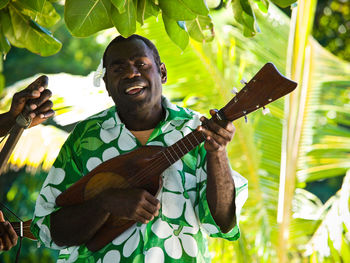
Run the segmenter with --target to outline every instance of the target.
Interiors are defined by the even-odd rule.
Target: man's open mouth
[[[134,87],[130,87],[125,90],[125,93],[128,95],[134,95],[139,93],[142,92],[145,87],[141,86],[132,86]]]

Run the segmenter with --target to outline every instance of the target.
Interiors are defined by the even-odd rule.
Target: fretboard
[[[167,147],[165,151],[163,151],[164,157],[170,165],[174,163],[201,143],[205,140],[205,139],[204,135],[200,132],[196,130],[187,135],[183,138],[172,145],[168,147]]]

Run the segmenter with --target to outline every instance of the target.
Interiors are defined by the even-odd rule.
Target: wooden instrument
[[[10,222],[10,223],[18,236],[20,237],[24,237],[33,240],[37,240],[31,232],[30,229],[30,227],[32,220],[29,220],[22,222],[22,226],[21,227],[21,222]]]
[[[201,132],[195,130],[174,144],[168,147],[154,146],[143,146],[129,153],[115,157],[99,165],[57,197],[56,202],[57,206],[69,206],[81,203],[92,198],[103,191],[110,188],[143,188],[155,196],[159,188],[159,180],[161,173],[187,153],[204,141],[205,139]],[[284,96],[292,91],[296,88],[297,84],[281,75],[272,63],[267,63],[262,68],[228,104],[220,110],[217,113],[210,121],[214,120],[218,122],[225,120],[233,121],[250,113]],[[118,236],[135,223],[135,221],[123,220],[110,216],[104,225],[97,232],[93,238],[86,243],[89,250],[96,251],[102,248]]]

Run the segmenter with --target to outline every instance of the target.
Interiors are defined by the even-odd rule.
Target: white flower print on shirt
[[[198,232],[198,227],[192,227],[180,226],[168,223],[159,219],[152,225],[151,229],[159,238],[166,239],[164,243],[165,252],[171,257],[175,259],[180,259],[184,250],[186,254],[192,257],[196,257],[198,253],[198,248],[197,241],[191,236]]]
[[[115,245],[119,245],[125,243],[123,247],[123,255],[124,257],[128,257],[135,251],[139,244],[141,238],[144,234],[146,226],[146,224],[142,224],[139,226],[135,224],[132,226],[111,242]]]
[[[102,156],[102,160],[97,157],[93,157],[89,158],[86,164],[88,171],[90,171],[97,167],[97,166],[103,162],[104,162],[119,155],[119,151],[114,147],[110,147],[103,152]]]

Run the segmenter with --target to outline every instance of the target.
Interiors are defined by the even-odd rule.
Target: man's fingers
[[[39,117],[42,119],[47,119],[55,115],[55,111],[51,109],[51,110],[41,113]]]
[[[146,192],[145,195],[145,199],[155,206],[158,206],[160,204],[159,200],[148,192]]]
[[[46,113],[44,112],[48,112],[53,106],[53,104],[51,100],[49,100],[45,102],[40,106],[36,109],[34,111],[35,115],[41,117],[40,115]]]
[[[16,245],[17,243],[18,236],[17,235],[11,224],[8,221],[6,227],[5,225],[8,235],[8,236],[12,246]]]
[[[52,96],[52,92],[50,90],[46,89],[41,93],[40,97],[35,99],[30,99],[32,100],[28,101],[28,105],[32,111],[33,110],[38,108],[42,105],[47,101],[48,101],[51,96]]]
[[[5,222],[5,221],[2,211],[0,211],[0,222]]]
[[[39,90],[40,87],[43,87],[45,89],[48,85],[48,77],[45,75],[43,75],[39,77],[26,88],[26,90],[32,91],[35,90]]]

